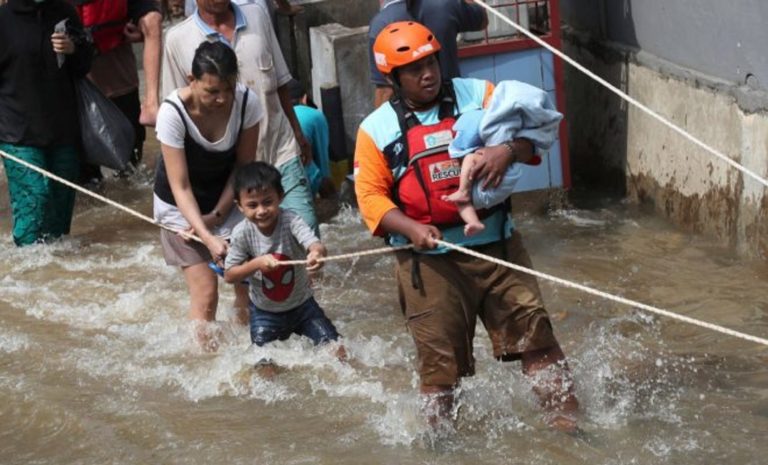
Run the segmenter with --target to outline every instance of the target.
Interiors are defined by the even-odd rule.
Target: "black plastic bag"
[[[127,167],[134,149],[135,132],[132,124],[117,106],[105,96],[90,80],[85,78],[77,80],[79,120],[85,161],[89,163],[120,171]]]

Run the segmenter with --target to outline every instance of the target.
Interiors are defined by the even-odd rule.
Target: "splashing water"
[[[203,353],[193,341],[193,325],[186,320],[187,293],[181,274],[163,263],[156,229],[97,204],[80,199],[71,236],[53,245],[15,248],[10,240],[8,215],[0,220],[0,366],[0,416],[0,462],[5,463],[396,463],[670,464],[761,463],[768,450],[762,437],[768,429],[768,374],[764,349],[695,328],[663,320],[542,282],[543,293],[573,373],[582,408],[580,435],[572,437],[547,430],[529,381],[516,365],[494,361],[486,333],[479,327],[475,342],[477,375],[462,382],[456,406],[456,422],[442,434],[432,434],[421,415],[413,343],[406,331],[398,305],[391,256],[379,255],[328,263],[314,284],[317,298],[344,337],[350,363],[338,362],[331,351],[296,337],[260,348],[250,347],[248,330],[231,322],[232,290],[223,289],[218,321],[210,327],[221,347],[216,353]],[[768,335],[768,298],[760,288],[768,275],[766,265],[739,260],[714,243],[677,232],[653,217],[617,203],[584,210],[574,208],[544,217],[523,216],[516,219],[538,270],[757,335]],[[332,255],[380,247],[381,242],[368,236],[354,208],[344,208],[320,230]],[[145,172],[134,179],[109,181],[105,195],[147,212],[152,189]],[[265,379],[252,368],[262,357],[277,362],[277,375]]]

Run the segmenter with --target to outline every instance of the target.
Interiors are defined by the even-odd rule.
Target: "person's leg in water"
[[[494,348],[494,357],[503,362],[521,360],[523,373],[531,379],[534,391],[546,412],[545,419],[549,426],[560,431],[571,432],[576,431],[576,419],[574,415],[578,408],[572,377],[563,353],[554,334],[551,322],[544,306],[536,276],[503,267],[497,268],[485,278],[476,278],[476,288],[490,288],[492,282],[495,289],[488,292],[483,301],[483,309],[479,316],[485,326]],[[518,231],[514,231],[509,239],[479,248],[479,252],[528,268],[533,266]],[[472,275],[485,276],[482,270],[476,270]]]
[[[262,347],[268,343],[277,340],[286,340],[290,335],[290,330],[286,331],[287,322],[290,317],[291,311],[278,313],[262,310],[257,308],[250,302],[248,306],[249,312],[249,317],[250,333],[252,344]],[[270,358],[262,358],[255,363],[254,369],[261,377],[269,379],[277,375],[279,371],[277,365]]]
[[[75,202],[75,190],[61,183],[50,180],[49,185],[49,202],[44,214],[44,221],[42,227],[43,237],[53,239],[69,234],[72,220]],[[48,162],[48,169],[56,175],[73,183],[78,180],[79,172],[79,155],[73,146],[51,148],[47,150]]]
[[[338,360],[344,362],[349,358],[344,345],[338,342],[339,335],[335,327],[314,298],[315,297],[311,297],[295,310],[300,315],[297,315],[300,320],[298,326],[294,331],[298,334],[306,336],[310,338],[316,346],[321,345],[328,345]]]
[[[408,251],[396,252],[398,265],[395,271],[400,305],[406,321],[406,325],[416,347],[417,358],[416,368],[420,378],[421,414],[433,431],[439,431],[446,427],[450,429],[452,425],[452,416],[455,412],[455,390],[462,378],[474,375],[473,342],[477,317],[472,309],[478,305],[482,293],[474,292],[474,288],[462,285],[467,282],[462,264],[476,259],[457,253],[429,255],[418,255]]]
[[[472,173],[477,159],[480,155],[471,152],[463,157],[460,174],[460,182],[458,190],[451,194],[442,196],[442,200],[455,203],[458,209],[460,216],[465,223],[464,232],[465,236],[471,236],[478,233],[484,229],[484,224],[480,221],[476,211],[471,202],[471,193],[473,180]]]
[[[235,322],[241,325],[249,325],[249,311],[248,307],[249,303],[249,297],[248,284],[242,283],[234,284],[235,298],[234,307],[237,312]]]
[[[421,384],[420,389],[420,393],[422,397],[422,412],[426,419],[428,424],[433,430],[437,429],[448,420],[450,419],[454,404],[455,396],[455,390],[454,386],[440,385],[429,385]]]
[[[561,347],[557,345],[551,348],[522,353],[521,358],[523,373],[533,380],[534,385],[533,389],[539,400],[542,407],[547,413],[547,420],[548,426],[560,431],[571,433],[577,431],[577,423],[575,415],[579,408],[579,403],[574,393],[574,385],[572,375]]]
[[[190,303],[189,318],[195,323],[195,337],[197,342],[205,351],[212,352],[217,351],[219,344],[214,333],[212,335],[210,323],[215,321],[218,302],[218,277],[208,266],[206,261],[182,268],[190,296]]]
[[[14,243],[18,246],[28,245],[49,239],[48,235],[52,233],[56,237],[68,233],[74,204],[74,191],[69,188],[47,178],[40,174],[4,157],[3,162],[8,183],[9,197],[13,221],[12,232]],[[73,148],[47,149],[0,143],[0,150],[41,168],[51,170],[69,180],[77,177],[78,161]],[[55,162],[50,161],[52,157],[58,158]],[[68,153],[57,153],[63,151]]]

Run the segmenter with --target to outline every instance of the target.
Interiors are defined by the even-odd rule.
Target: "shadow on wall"
[[[596,188],[624,196],[626,192],[626,168],[628,104],[621,98],[574,67],[565,65],[566,100],[571,172],[574,188]],[[616,31],[611,31],[605,19],[612,12],[607,9],[622,8],[622,30],[620,35],[625,43],[637,44],[630,0],[562,0],[563,26],[563,51],[582,65],[624,92],[629,93],[630,87],[627,76],[628,54],[606,48],[600,44],[616,35]]]

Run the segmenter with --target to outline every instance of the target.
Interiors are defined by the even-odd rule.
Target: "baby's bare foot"
[[[468,191],[464,190],[458,190],[453,193],[448,195],[442,195],[441,200],[454,203],[466,203],[471,201],[470,196]]]
[[[468,237],[476,234],[484,230],[485,227],[483,223],[479,222],[475,223],[467,223],[464,228],[464,234]]]

